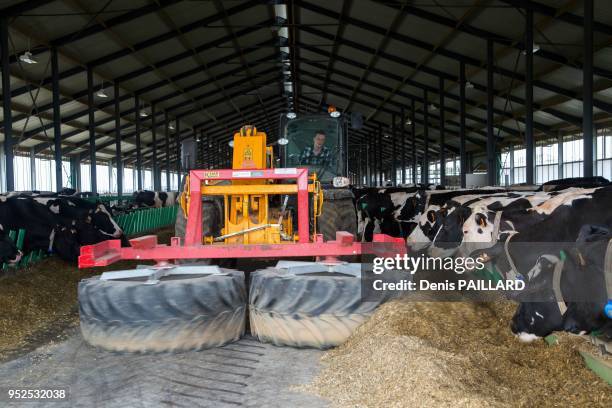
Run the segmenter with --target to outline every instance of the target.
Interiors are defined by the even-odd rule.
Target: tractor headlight
[[[334,177],[333,180],[333,186],[337,188],[345,187],[349,186],[350,182],[349,178],[345,177]]]

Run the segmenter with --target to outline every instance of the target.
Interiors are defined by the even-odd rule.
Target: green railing
[[[122,229],[125,235],[130,236],[157,229],[169,226],[174,225],[178,208],[178,205],[167,207],[142,209],[115,217],[115,220]]]
[[[46,252],[42,250],[36,250],[22,256],[21,260],[14,264],[2,263],[2,269],[5,270],[9,268],[17,268],[26,267],[35,262],[47,256]],[[17,232],[13,230],[9,231],[8,237],[14,242],[18,250],[22,251],[25,238],[26,231],[25,229],[21,229]]]

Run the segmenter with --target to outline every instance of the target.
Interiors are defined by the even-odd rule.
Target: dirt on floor
[[[325,367],[313,383],[301,389],[329,399],[336,407],[477,406],[612,406],[612,388],[586,368],[577,350],[584,344],[584,339],[564,334],[558,335],[558,345],[550,346],[543,341],[527,344],[521,343],[511,334],[509,323],[516,305],[505,301],[484,303],[468,302],[420,302],[394,301],[382,306],[369,321],[360,327],[344,345],[325,354],[322,359]]]
[[[137,263],[122,261],[105,268],[78,269],[76,265],[70,264],[55,257],[48,257],[26,268],[12,270],[0,277],[0,361],[11,359],[48,342],[62,339],[67,328],[78,325],[77,288],[78,282],[83,278],[96,275],[109,270],[133,269]],[[157,232],[159,243],[169,243],[174,229],[165,229]]]

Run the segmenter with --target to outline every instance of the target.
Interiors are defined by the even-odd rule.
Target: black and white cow
[[[490,195],[503,195],[505,190],[497,188],[489,188],[487,189],[482,189],[443,191],[437,191],[421,193],[417,194],[413,220],[414,226],[411,232],[407,238],[407,243],[413,251],[418,251],[423,250],[428,247],[435,236],[441,223],[446,215],[452,212],[455,207],[481,199]]]
[[[114,220],[110,208],[106,205],[102,203],[98,203],[72,196],[39,196],[33,198],[35,201],[48,207],[51,212],[65,218],[76,221],[78,223],[90,223],[102,234],[110,238],[120,238],[124,233]]]
[[[459,256],[468,256],[471,247],[481,247],[487,243],[495,244],[501,234],[516,230],[517,226],[523,226],[528,222],[537,222],[538,218],[535,213],[530,217],[528,211],[533,207],[546,201],[551,197],[548,193],[520,192],[510,192],[481,196],[477,195],[463,196],[444,205],[436,219],[437,223],[431,226],[429,232],[416,238],[427,244],[430,243],[429,252],[431,256],[451,256],[456,250],[460,250]],[[424,227],[420,229],[427,231]]]
[[[512,330],[522,340],[532,340],[546,335],[555,330],[590,331],[604,323],[602,314],[606,296],[598,292],[606,286],[602,283],[603,244],[587,244],[596,236],[606,235],[589,232],[593,230],[612,231],[612,186],[598,188],[566,190],[553,196],[548,200],[528,210],[524,218],[535,217],[536,222],[528,222],[517,228],[507,239],[501,239],[493,246],[477,251],[492,261],[498,271],[513,271],[528,283],[528,290],[536,294],[536,299],[522,299],[513,319]],[[562,255],[566,258],[562,271],[561,290],[563,297],[570,300],[565,306],[569,312],[564,313],[555,293],[550,289],[555,263],[552,259],[561,259]],[[576,252],[576,241],[584,248]]]
[[[356,203],[358,223],[358,235],[361,241],[366,242],[371,242],[374,233],[383,233],[392,236],[399,237],[408,235],[411,227],[410,222],[415,195],[420,191],[419,187],[393,187],[389,188],[374,188],[362,190],[356,195]]]
[[[543,191],[547,192],[558,191],[566,189],[571,187],[580,188],[586,188],[601,187],[610,184],[609,180],[603,177],[599,176],[593,177],[587,177],[567,178],[549,181],[543,184],[538,191]]]
[[[35,196],[26,195],[4,196],[0,201],[0,222],[6,230],[13,230],[26,229],[23,251],[41,250],[55,253],[63,259],[69,261],[76,261],[81,245],[92,244],[114,238],[124,238],[122,231],[113,219],[105,205],[91,202],[75,197],[64,197],[53,194],[52,196],[39,195]]]
[[[136,207],[151,207],[158,208],[170,206],[176,204],[177,196],[176,192],[161,192],[144,190],[140,190],[133,193],[133,202]]]
[[[0,224],[0,262],[3,263],[14,264],[20,261],[23,254],[16,246],[14,241],[8,236],[5,230],[3,225]]]
[[[511,330],[522,341],[529,342],[548,335],[555,331],[566,331],[576,334],[585,334],[595,331],[603,332],[605,337],[612,338],[612,321],[605,316],[604,308],[609,296],[606,290],[605,263],[606,251],[612,251],[609,243],[612,236],[608,228],[600,226],[584,225],[576,245],[562,241],[556,245],[548,245],[548,254],[541,254],[535,265],[526,276],[527,282],[525,291],[519,297],[520,303],[512,319]],[[518,248],[511,245],[510,253],[516,253]],[[557,255],[563,253],[563,262]],[[593,230],[606,232],[593,234]],[[520,252],[527,252],[523,245]],[[555,279],[559,282],[555,291]]]

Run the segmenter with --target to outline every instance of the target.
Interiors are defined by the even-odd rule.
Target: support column
[[[59,77],[58,54],[57,50],[54,46],[51,51],[52,88],[53,119],[54,139],[54,149],[55,171],[56,190],[59,191],[63,186],[62,162],[61,127],[60,99],[59,82]]]
[[[460,123],[459,131],[460,141],[460,184],[462,188],[466,188],[467,159],[466,154],[466,128],[465,124],[466,108],[465,87],[466,89],[465,62],[460,62],[460,105],[459,109]]]
[[[383,144],[382,129],[380,123],[378,126],[378,136],[377,134],[378,142],[378,157],[379,179],[379,186],[384,186],[383,177],[384,179],[382,162],[383,154],[383,147],[382,142]]]
[[[391,169],[392,173],[391,177],[392,185],[397,187],[397,162],[396,158],[397,154],[396,145],[396,135],[397,137],[396,131],[397,127],[396,126],[396,115],[394,112],[392,115],[392,148]]]
[[[446,178],[445,169],[446,156],[445,151],[445,118],[444,111],[445,107],[444,100],[444,78],[440,77],[439,80],[439,112],[440,126],[439,130],[440,134],[440,184],[445,186],[445,176]]]
[[[135,95],[134,99],[135,103],[135,131],[136,153],[136,158],[137,190],[143,190],[143,180],[141,142],[141,119],[140,112],[141,114],[139,96]]]
[[[534,184],[534,172],[535,168],[534,163],[534,158],[535,146],[533,130],[533,11],[529,8],[525,10],[526,14],[526,27],[525,52],[526,56],[525,61],[525,136],[526,158],[526,184]]]
[[[417,178],[417,172],[418,164],[417,160],[416,139],[416,130],[415,105],[415,101],[413,98],[411,101],[411,137],[412,171],[412,183],[416,185],[418,181]]]
[[[14,163],[12,125],[11,100],[10,67],[9,57],[10,53],[8,41],[8,17],[2,17],[0,20],[0,43],[2,79],[3,109],[3,128],[4,138],[5,168],[5,178],[7,191],[14,191]]]
[[[176,136],[175,134],[176,146],[176,161],[177,181],[177,185],[180,190],[181,178],[181,156],[180,133],[180,122],[178,118],[176,118],[175,121],[175,128]]]
[[[94,109],[94,105],[93,74],[91,66],[87,66],[88,99],[88,112],[89,120],[88,124],[89,134],[89,145],[90,165],[91,192],[97,193],[96,156],[95,124]]]
[[[421,173],[421,183],[427,185],[429,181],[429,162],[428,139],[428,134],[429,130],[428,121],[428,93],[426,89],[424,91],[423,116],[424,114],[424,128],[423,132],[424,138],[424,150],[423,163]]]
[[[29,160],[30,162],[30,180],[31,190],[37,190],[36,176],[35,155],[35,150],[33,146],[30,150]]]
[[[406,124],[405,111],[403,104],[400,113],[401,117],[400,121],[401,125],[400,137],[401,143],[401,183],[404,184],[406,183],[406,147],[405,128]]]
[[[152,172],[153,186],[155,191],[161,191],[159,168],[158,162],[157,145],[157,140],[156,127],[157,129],[155,104],[151,103],[151,121],[152,147]]]
[[[563,136],[560,130],[557,137],[558,150],[557,155],[558,153],[558,175],[557,179],[561,179],[564,178],[563,173],[563,166]]]
[[[592,177],[594,173],[593,170],[594,131],[593,122],[593,30],[593,10],[594,0],[584,0],[584,25],[583,54],[583,141],[584,145],[583,149],[584,153],[583,174],[584,177]]]
[[[117,183],[117,192],[118,196],[123,196],[123,164],[121,142],[121,129],[120,118],[121,114],[120,109],[120,104],[119,85],[116,81],[114,84],[114,108],[115,130],[115,147],[116,151],[115,156],[116,167]]]
[[[487,141],[486,145],[487,149],[487,167],[488,183],[491,187],[496,184],[496,169],[495,146],[495,138],[493,125],[494,115],[493,117],[494,101],[493,65],[494,56],[493,41],[489,38],[487,41],[487,110],[486,118],[487,126]]]
[[[79,155],[74,155],[70,157],[70,165],[71,179],[72,183],[71,187],[79,191],[81,190],[80,185],[80,159]]]
[[[164,114],[165,140],[166,166],[166,190],[168,191],[172,190],[170,188],[170,148],[169,125],[170,125],[169,121],[168,112],[164,110]]]

